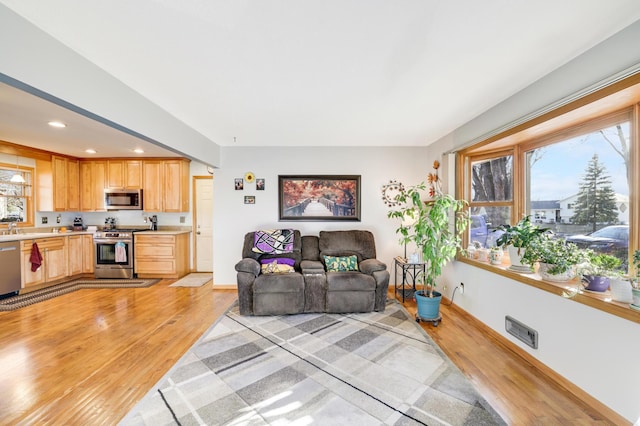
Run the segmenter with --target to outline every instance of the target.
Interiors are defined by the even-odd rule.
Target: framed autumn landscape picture
[[[330,221],[360,221],[360,175],[292,175],[284,176],[280,175],[278,179],[279,183],[279,220]]]

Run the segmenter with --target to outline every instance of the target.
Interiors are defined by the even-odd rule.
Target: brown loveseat
[[[241,315],[275,315],[314,312],[344,313],[355,312],[384,311],[390,276],[385,264],[376,259],[375,241],[371,232],[359,230],[339,231],[321,231],[318,236],[301,236],[299,231],[294,230],[292,252],[272,254],[254,252],[255,232],[245,234],[242,260],[236,264],[239,305]],[[293,272],[263,273],[261,263],[276,263],[283,259],[293,259]],[[345,260],[352,262],[345,268],[357,270],[337,271],[330,270],[335,268],[342,269],[346,266]],[[354,261],[353,255],[357,260],[357,268]]]

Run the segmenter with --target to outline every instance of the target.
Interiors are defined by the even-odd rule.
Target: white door
[[[195,245],[194,249],[195,255],[195,267],[197,272],[213,272],[213,178],[205,176],[203,177],[195,177],[194,198],[195,222]]]

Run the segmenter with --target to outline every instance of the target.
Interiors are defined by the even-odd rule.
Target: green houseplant
[[[514,225],[503,224],[496,229],[503,232],[496,241],[496,245],[500,247],[506,247],[509,253],[511,264],[510,269],[520,272],[532,272],[532,268],[521,260],[524,253],[524,249],[528,246],[530,242],[537,238],[549,229],[547,228],[541,228],[531,222],[530,214],[521,219]]]
[[[566,281],[575,277],[577,265],[581,264],[588,260],[587,252],[580,249],[577,245],[567,242],[561,238],[557,238],[552,232],[547,231],[531,239],[525,248],[522,258],[522,263],[530,265],[532,268],[537,261],[539,264],[539,273],[543,279],[554,281]]]
[[[424,275],[420,277],[424,285],[423,290],[416,293],[416,298],[421,297],[438,299],[438,310],[436,315],[420,312],[420,304],[418,308],[418,317],[424,319],[435,318],[439,316],[439,303],[442,295],[435,290],[437,277],[442,273],[442,268],[457,255],[458,250],[462,250],[462,234],[468,226],[469,221],[466,209],[466,201],[457,199],[443,192],[438,174],[439,162],[435,161],[433,166],[436,172],[429,174],[427,182],[430,186],[428,192],[430,199],[423,200],[424,193],[427,189],[427,185],[423,182],[407,188],[402,187],[395,197],[397,208],[388,212],[387,217],[401,219],[400,227],[395,231],[401,235],[401,243],[413,242],[418,249],[425,265]],[[411,222],[410,226],[404,225]]]
[[[633,280],[632,296],[632,300],[631,307],[636,309],[640,309],[640,287],[638,283],[640,279],[640,250],[636,249],[633,255],[633,263],[635,271],[635,280]]]
[[[609,254],[596,253],[591,250],[587,250],[587,261],[582,264],[579,271],[586,289],[592,291],[604,292],[609,288],[611,279],[622,276],[622,272],[619,268],[621,264],[621,260]]]

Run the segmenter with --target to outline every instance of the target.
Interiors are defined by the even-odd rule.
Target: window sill
[[[548,281],[541,279],[537,273],[527,274],[514,272],[507,269],[508,264],[495,265],[463,257],[458,257],[458,261],[489,271],[520,282],[557,295],[563,297],[562,293],[567,291],[568,288],[580,286],[580,281],[576,279],[561,283]],[[610,291],[601,294],[581,292],[568,299],[608,313],[636,323],[640,323],[640,312],[629,307],[629,304],[620,302],[612,301],[610,295]]]

